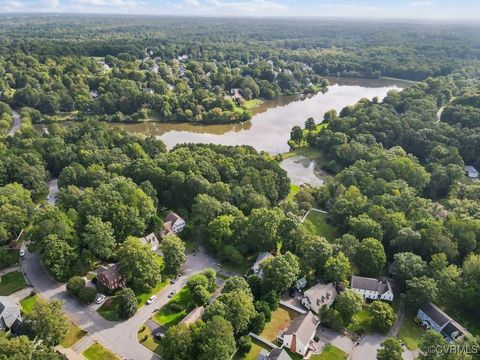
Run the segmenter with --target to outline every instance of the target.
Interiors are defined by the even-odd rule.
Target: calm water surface
[[[165,142],[169,149],[179,143],[211,143],[229,145],[250,145],[260,151],[267,151],[273,154],[283,153],[289,150],[288,141],[291,128],[296,125],[302,126],[308,117],[312,117],[319,123],[325,112],[331,109],[339,111],[344,107],[355,103],[362,98],[371,99],[376,96],[381,99],[392,89],[400,90],[408,86],[407,82],[383,79],[343,79],[329,78],[330,84],[328,92],[324,94],[318,94],[306,99],[302,99],[296,96],[284,96],[277,100],[267,101],[252,111],[254,115],[250,122],[239,124],[217,125],[176,124],[168,123],[148,122],[136,124],[113,124],[129,131],[152,135]]]

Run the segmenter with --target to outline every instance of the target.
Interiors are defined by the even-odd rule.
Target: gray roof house
[[[350,285],[351,289],[362,295],[364,299],[392,301],[394,296],[392,288],[390,282],[387,280],[382,281],[374,278],[370,278],[357,276],[352,276]]]
[[[462,338],[469,333],[467,330],[452,318],[435,305],[431,303],[421,307],[418,311],[417,316],[427,328],[434,330],[442,334],[447,340],[451,341]]]
[[[0,330],[9,330],[17,324],[22,321],[19,308],[17,304],[10,298],[6,296],[0,296]]]
[[[305,291],[303,296],[301,300],[303,306],[317,314],[319,314],[320,310],[324,305],[331,306],[335,300],[338,294],[336,290],[336,285],[333,283],[323,284],[325,283],[317,283],[317,284]]]
[[[467,165],[469,166],[465,166],[464,169],[465,173],[467,174],[469,178],[475,181],[476,180],[478,180],[479,173],[478,172],[473,166]]]
[[[150,246],[153,251],[157,251],[159,247],[159,241],[155,234],[154,233],[150,233],[150,234],[140,238],[140,241],[143,245],[148,246],[146,245]]]
[[[310,311],[305,314],[298,316],[293,320],[288,328],[283,333],[279,340],[282,341],[282,347],[288,348],[291,351],[305,357],[308,352],[315,349],[313,340],[315,336],[317,327],[320,323],[319,319]]]

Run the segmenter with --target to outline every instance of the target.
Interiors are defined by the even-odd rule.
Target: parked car
[[[97,304],[101,304],[106,298],[106,296],[102,294],[100,294],[96,297],[95,302]]]
[[[147,301],[147,304],[151,304],[155,301],[157,297],[156,295],[152,295]]]
[[[19,255],[21,256],[19,257],[24,257],[25,255],[25,250],[23,249],[21,249]]]
[[[178,278],[175,278],[171,280],[170,283],[171,284],[175,284],[178,280]]]
[[[168,298],[172,298],[176,293],[176,291],[172,291],[168,296]]]

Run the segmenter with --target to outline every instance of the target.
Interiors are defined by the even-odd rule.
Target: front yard
[[[368,305],[364,305],[362,311],[354,315],[352,322],[346,327],[350,330],[359,334],[371,332],[372,328],[372,324],[371,323],[373,318],[369,310]]]
[[[319,354],[313,355],[309,358],[312,360],[342,360],[346,359],[348,355],[345,352],[338,348],[332,345],[329,344],[324,347],[323,353]]]
[[[169,279],[165,279],[164,281],[160,283],[154,288],[151,291],[143,293],[138,293],[138,295],[136,291],[136,296],[138,303],[138,308],[140,308],[145,305],[146,301],[153,295],[158,293],[159,292],[168,285],[170,280]]]
[[[193,304],[192,294],[188,288],[189,287],[183,287],[177,294],[172,297],[170,301],[154,314],[152,318],[155,322],[159,324],[168,327],[173,326],[179,323],[195,306],[194,302]]]
[[[153,352],[160,356],[162,355],[161,352],[161,344],[158,340],[154,338],[151,331],[149,327],[145,325],[142,325],[137,334],[138,341],[143,345]]]
[[[409,350],[413,350],[418,348],[421,338],[425,333],[425,331],[419,324],[415,323],[413,315],[405,315],[403,323],[398,333],[398,337],[403,341]]]
[[[119,358],[114,354],[110,351],[98,343],[94,343],[94,344],[90,346],[87,350],[83,352],[83,356],[88,360],[118,360]]]
[[[111,297],[113,298],[108,298],[104,303],[97,311],[102,317],[109,321],[118,321],[122,320],[119,314],[119,298],[117,297]]]
[[[271,321],[265,325],[265,327],[260,336],[272,342],[274,342],[281,331],[286,329],[294,318],[299,315],[298,313],[284,309],[280,307],[272,313]]]
[[[14,271],[3,275],[0,279],[0,296],[6,296],[16,292],[25,288],[28,286],[21,271]]]

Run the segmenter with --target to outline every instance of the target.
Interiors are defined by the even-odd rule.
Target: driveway
[[[371,335],[366,335],[361,338],[359,344],[354,349],[349,359],[356,360],[376,360],[376,355],[381,343],[389,337],[381,334],[369,334]],[[414,360],[414,356],[408,349],[404,347],[404,351],[402,356],[404,360]]]
[[[323,348],[323,346],[327,344],[331,344],[345,352],[345,353],[350,354],[354,348],[354,342],[349,338],[337,332],[319,325],[316,335],[318,336],[320,344],[319,348]]]
[[[27,251],[22,266],[28,280],[41,296],[49,300],[58,299],[64,302],[64,310],[68,317],[77,325],[88,332],[90,337],[102,344],[119,355],[123,358],[139,360],[160,358],[137,341],[137,332],[141,325],[149,319],[156,308],[162,307],[169,301],[168,294],[172,291],[178,291],[186,285],[188,276],[209,267],[219,270],[214,259],[202,251],[197,252],[196,256],[188,256],[183,274],[175,284],[170,284],[161,291],[153,304],[144,306],[131,318],[123,322],[111,322],[106,320],[88,306],[84,306],[74,298],[67,294],[65,290],[65,285],[57,282],[51,278],[41,263],[38,255]]]
[[[21,118],[19,113],[15,111],[12,111],[12,124],[11,128],[8,132],[9,137],[10,136],[14,136],[13,135],[20,130],[21,124]]]
[[[58,180],[57,178],[53,178],[48,182],[48,186],[49,192],[47,200],[50,205],[55,205],[56,201],[56,196],[59,191],[58,184]]]

